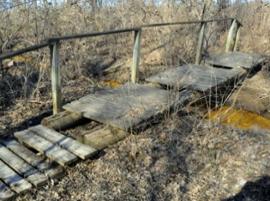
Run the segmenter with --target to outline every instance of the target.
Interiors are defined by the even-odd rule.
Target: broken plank
[[[15,197],[15,193],[5,184],[0,180],[0,199],[1,201],[5,201],[13,199]]]
[[[43,138],[37,135],[33,132],[27,130],[27,131],[16,132],[15,134],[14,134],[17,139],[28,146],[31,147],[44,154],[49,158],[54,161],[63,166],[69,165],[70,164],[74,162],[78,159],[75,155],[62,148],[56,144],[54,144]]]
[[[66,149],[72,153],[83,159],[89,158],[89,157],[94,155],[97,151],[96,149],[91,147],[87,145],[85,145],[71,138],[53,130],[40,125],[29,128],[28,130],[35,132],[35,133],[44,138],[55,144],[57,144]]]
[[[38,155],[13,139],[8,139],[10,140],[4,140],[0,142],[3,144],[9,149],[17,155],[19,156],[34,167],[35,167],[40,171],[42,172],[47,176],[52,179],[58,178],[62,177],[64,172],[62,168],[58,165],[54,164],[51,162],[47,161],[45,157],[42,155]]]
[[[25,178],[31,183],[35,186],[38,187],[43,185],[47,182],[48,178],[43,174],[26,162],[3,145],[0,145],[0,159],[6,163],[9,167],[13,169],[18,173]]]
[[[13,190],[17,193],[21,193],[30,190],[32,187],[31,183],[30,183],[19,175],[13,170],[9,167],[3,162],[0,159],[0,176],[1,180],[2,180]]]

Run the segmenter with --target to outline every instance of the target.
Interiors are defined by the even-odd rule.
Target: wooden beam
[[[83,118],[82,114],[80,113],[74,113],[66,111],[62,111],[62,112],[56,114],[45,118],[42,120],[41,124],[45,126],[56,130],[60,130],[65,129],[74,125],[77,123],[79,123]]]
[[[141,39],[141,35],[142,31],[143,30],[139,29],[135,31],[134,30],[135,35],[134,39],[133,56],[133,61],[131,69],[131,79],[132,83],[136,83],[138,81],[138,77],[139,67],[140,59]]]
[[[237,37],[237,33],[240,26],[239,25],[236,19],[234,19],[231,25],[228,35],[226,43],[226,47],[225,50],[226,52],[230,52],[234,50],[235,46],[236,39]]]
[[[83,143],[95,148],[96,149],[101,150],[109,146],[110,145],[117,143],[117,142],[122,140],[130,134],[122,130],[113,128],[103,128],[92,132],[86,133],[82,136],[84,137],[80,139]]]
[[[52,90],[53,108],[53,114],[56,114],[61,111],[62,107],[61,94],[61,78],[59,60],[59,54],[60,44],[59,42],[55,42],[54,44],[50,46],[51,58],[51,76]]]

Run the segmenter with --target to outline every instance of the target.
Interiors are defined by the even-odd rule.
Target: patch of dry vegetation
[[[137,136],[129,136],[123,141],[106,149],[106,154],[95,160],[79,164],[69,169],[65,178],[17,199],[18,200],[155,200],[221,200],[233,196],[243,189],[247,181],[254,181],[264,175],[269,175],[269,133],[264,131],[242,131],[202,121],[200,117],[189,116],[183,117],[176,114]],[[102,8],[93,13],[86,2],[55,7],[48,5],[35,9],[31,7],[20,7],[0,13],[0,43],[2,51],[15,50],[41,41],[51,36],[113,29],[136,26],[149,23],[168,21],[182,21],[200,18],[202,6],[200,2],[190,1],[174,6],[167,4],[157,6],[139,1],[132,1],[109,7]],[[123,34],[106,37],[101,37],[64,42],[61,46],[61,60],[64,101],[74,100],[92,91],[97,87],[111,87],[125,82],[129,80],[133,40],[133,34]],[[24,128],[39,121],[43,115],[48,115],[51,107],[50,88],[50,71],[48,49],[24,55],[24,57],[3,61],[5,71],[1,71],[0,90],[0,134],[10,134],[15,130]],[[147,29],[143,33],[140,73],[142,79],[170,67],[194,61],[197,34],[199,26],[176,26],[172,27]],[[243,24],[239,49],[245,52],[255,52],[270,55],[270,15],[269,3],[245,3],[220,10],[212,3],[208,3],[206,18],[225,16],[236,16]],[[228,27],[227,23],[212,23],[207,29],[204,54],[223,51]],[[265,191],[258,188],[254,194],[245,193],[243,200],[263,200]]]

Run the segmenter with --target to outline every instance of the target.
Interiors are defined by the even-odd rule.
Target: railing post
[[[237,51],[238,50],[238,46],[240,38],[240,33],[241,27],[238,23],[238,27],[236,37],[235,43],[233,51]]]
[[[240,26],[236,19],[233,19],[233,21],[229,30],[228,36],[227,38],[225,51],[228,52],[234,51],[235,49],[235,48],[237,37],[238,30]]]
[[[134,31],[135,34],[134,37],[133,57],[133,61],[131,69],[131,81],[132,83],[136,83],[138,80],[139,66],[140,60],[141,38],[142,29],[141,28]]]
[[[61,79],[60,68],[59,53],[60,45],[59,41],[55,41],[57,42],[53,42],[50,46],[51,64],[51,77],[52,91],[53,109],[53,114],[56,114],[61,111],[62,107],[61,92]]]
[[[201,23],[200,32],[199,31],[198,42],[197,46],[196,59],[195,64],[199,65],[201,62],[202,56],[202,52],[204,39],[205,29],[206,23]]]

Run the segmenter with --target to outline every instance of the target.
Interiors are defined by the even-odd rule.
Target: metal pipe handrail
[[[37,44],[29,47],[14,51],[5,53],[0,55],[0,60],[2,60],[14,57],[25,53],[43,48],[48,46],[53,43],[58,42],[62,40],[67,40],[83,38],[90,37],[94,37],[104,35],[116,34],[121,33],[131,32],[140,30],[143,28],[159,27],[164,26],[180,25],[189,24],[196,24],[216,22],[223,21],[232,20],[236,20],[240,27],[242,25],[237,19],[233,18],[221,18],[219,19],[200,20],[173,22],[161,23],[157,23],[142,25],[139,27],[121,29],[113,30],[109,31],[97,32],[78,34],[70,35],[55,37],[48,38],[48,39],[44,41],[47,41],[40,44]]]

